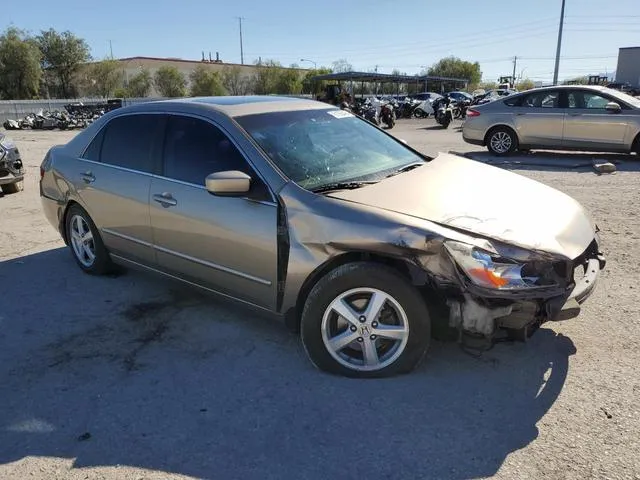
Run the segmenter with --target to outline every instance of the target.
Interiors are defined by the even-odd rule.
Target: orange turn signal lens
[[[499,288],[504,286],[508,284],[509,280],[503,278],[496,274],[492,271],[485,268],[473,268],[468,271],[469,275],[470,275],[476,278],[479,284],[488,284]]]

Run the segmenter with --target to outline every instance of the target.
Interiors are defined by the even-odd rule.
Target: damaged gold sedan
[[[429,158],[357,116],[320,102],[280,97],[211,97],[146,103],[111,111],[65,145],[53,147],[42,162],[40,189],[45,216],[60,232],[80,268],[91,275],[109,272],[115,264],[145,269],[277,315],[299,334],[312,363],[323,370],[348,376],[385,376],[411,371],[425,356],[434,329],[457,332],[460,343],[489,345],[503,336],[526,340],[542,322],[576,317],[605,265],[594,223],[576,201],[560,192],[516,174],[449,154]],[[513,202],[518,198],[536,198],[536,202]]]

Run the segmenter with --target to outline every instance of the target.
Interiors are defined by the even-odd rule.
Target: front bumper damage
[[[571,278],[565,288],[550,288],[514,294],[503,292],[499,293],[476,287],[466,280],[461,278],[461,294],[446,300],[449,310],[449,326],[456,328],[459,333],[459,340],[471,346],[488,348],[496,341],[507,338],[525,341],[545,322],[565,320],[579,316],[581,305],[594,291],[600,272],[605,268],[606,260],[599,248],[596,238],[585,251],[569,265]]]
[[[24,167],[17,148],[7,148],[0,144],[0,186],[3,185],[12,184],[23,180],[24,176]]]

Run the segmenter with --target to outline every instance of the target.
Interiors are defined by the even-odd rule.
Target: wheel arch
[[[295,306],[289,309],[285,314],[285,322],[288,328],[294,332],[298,332],[300,327],[301,315],[306,299],[313,288],[323,277],[331,271],[339,267],[348,263],[359,262],[365,262],[388,266],[398,273],[413,285],[418,286],[425,286],[428,282],[428,274],[423,270],[405,260],[399,258],[373,252],[359,251],[352,252],[345,252],[331,258],[319,266],[307,276],[302,286],[298,292]]]
[[[631,152],[634,152],[640,155],[640,130],[636,135],[631,145]]]
[[[490,136],[496,129],[500,128],[504,128],[510,130],[514,135],[519,146],[520,144],[520,139],[517,130],[512,126],[505,123],[498,123],[488,128],[483,140],[484,146],[488,145],[488,141]]]
[[[64,241],[66,245],[69,245],[69,240],[67,235],[66,222],[68,213],[72,206],[76,205],[85,210],[80,203],[74,200],[69,200],[65,206],[64,211],[60,219],[59,230]]]

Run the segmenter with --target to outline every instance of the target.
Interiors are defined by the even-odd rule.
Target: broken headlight
[[[505,290],[513,290],[544,287],[556,285],[554,281],[550,281],[535,273],[532,265],[508,259],[464,243],[453,241],[447,241],[444,245],[452,258],[473,283],[481,287]]]

